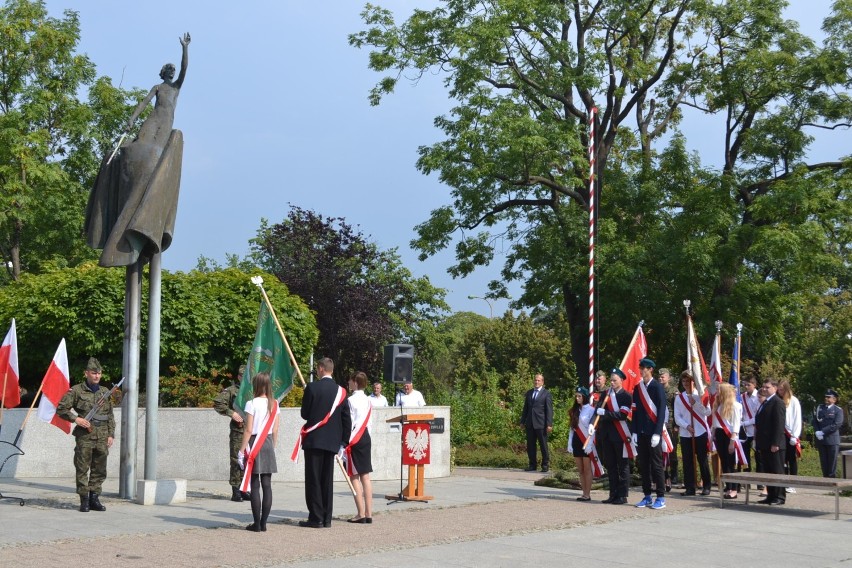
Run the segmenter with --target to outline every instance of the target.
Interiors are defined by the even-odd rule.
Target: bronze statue
[[[157,253],[166,250],[171,244],[174,228],[181,173],[183,140],[181,131],[172,129],[177,98],[185,77],[188,63],[188,46],[191,40],[188,32],[179,40],[182,47],[182,57],[180,73],[174,82],[175,66],[169,62],[159,72],[163,82],[154,86],[133,112],[125,131],[129,132],[140,115],[156,97],[154,108],[141,126],[138,135],[133,141],[120,146],[118,152],[104,158],[87,206],[85,229],[89,246],[103,250],[99,264],[105,267],[133,265],[141,258],[143,263]]]

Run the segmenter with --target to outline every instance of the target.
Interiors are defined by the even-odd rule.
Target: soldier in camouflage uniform
[[[232,501],[239,502],[250,499],[250,493],[238,490],[244,474],[238,463],[238,454],[242,444],[244,421],[240,413],[235,411],[234,403],[239,391],[239,380],[220,392],[214,400],[213,408],[217,413],[230,418],[230,435],[229,439],[230,455],[230,475],[229,482],[232,488]],[[240,366],[238,379],[244,374],[245,366]]]
[[[76,425],[73,431],[76,441],[74,457],[77,492],[80,496],[80,512],[87,512],[91,509],[97,511],[105,511],[105,506],[98,500],[107,472],[107,458],[114,439],[115,425],[112,400],[109,396],[109,389],[100,385],[102,369],[96,358],[90,358],[84,373],[86,380],[73,386],[61,399],[57,408],[57,415]],[[100,400],[104,400],[89,422],[85,417]]]

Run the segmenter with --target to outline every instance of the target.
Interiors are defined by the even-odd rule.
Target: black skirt
[[[572,455],[575,457],[588,457],[587,453],[583,448],[583,443],[579,436],[575,432],[572,440]]]
[[[371,439],[368,431],[365,430],[361,438],[357,444],[351,448],[351,452],[353,465],[357,474],[365,474],[373,471],[371,460]]]
[[[255,460],[252,472],[253,475],[277,473],[277,464],[273,440],[273,436],[269,435],[260,450]],[[253,446],[256,436],[252,435],[249,441],[249,447]]]

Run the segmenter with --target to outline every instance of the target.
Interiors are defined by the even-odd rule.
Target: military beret
[[[626,379],[626,375],[618,368],[614,368],[611,370],[611,374],[614,374],[619,376],[622,380]]]
[[[589,397],[589,392],[587,388],[580,386],[578,386],[575,390],[575,392],[581,394],[585,397]]]
[[[657,367],[656,366],[655,362],[651,359],[646,357],[646,358],[641,359],[639,362],[639,367],[653,368]]]

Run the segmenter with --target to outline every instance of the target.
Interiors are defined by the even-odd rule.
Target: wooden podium
[[[399,501],[421,501],[425,502],[435,498],[425,494],[425,467],[428,463],[428,455],[424,463],[408,463],[408,484],[396,495],[385,495],[386,500]],[[404,424],[427,424],[434,418],[434,414],[405,414],[385,420],[387,423],[401,423],[401,448],[401,461],[400,484],[402,484],[402,467],[406,461],[405,456],[410,453],[406,445]],[[424,432],[428,443],[427,447],[431,446],[428,430]]]

